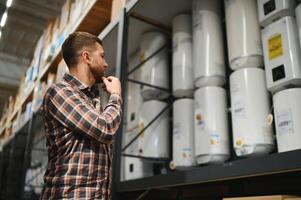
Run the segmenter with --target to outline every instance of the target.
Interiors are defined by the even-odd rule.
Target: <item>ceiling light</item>
[[[13,0],[7,0],[6,5],[7,8],[11,7]]]
[[[4,27],[5,24],[7,19],[7,10],[3,15],[1,19],[0,26],[3,27]]]

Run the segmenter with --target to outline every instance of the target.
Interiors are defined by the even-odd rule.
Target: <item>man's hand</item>
[[[111,94],[114,93],[120,95],[121,95],[121,84],[118,78],[117,78],[113,76],[108,76],[110,77],[105,78],[107,77],[102,77],[102,80],[104,84],[104,88],[107,92]]]

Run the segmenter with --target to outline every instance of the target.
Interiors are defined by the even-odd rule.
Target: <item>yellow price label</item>
[[[271,60],[283,55],[282,37],[282,35],[281,34],[277,34],[276,36],[271,37],[268,41],[269,60]]]

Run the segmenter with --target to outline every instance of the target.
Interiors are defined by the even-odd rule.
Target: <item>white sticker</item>
[[[199,11],[198,12],[197,10],[193,12],[196,13],[194,17],[193,15],[193,27],[195,30],[199,30],[203,29],[203,20],[202,22],[203,18],[203,14]]]
[[[180,130],[180,123],[175,123],[173,129],[173,138],[176,140],[180,140],[181,139],[180,135],[181,137]]]
[[[276,116],[277,120],[277,125],[276,123],[277,129],[277,133],[280,134],[284,134],[293,133],[293,123],[292,119],[291,112],[290,110],[285,110],[283,111],[277,112]]]
[[[246,112],[244,100],[241,96],[236,95],[234,99],[233,97],[233,109],[232,111],[234,119],[243,118],[247,117],[246,116]]]
[[[237,84],[233,84],[232,88],[231,86],[232,100],[231,98],[232,104],[232,111],[233,119],[245,118],[246,116],[245,101],[241,93],[241,89],[239,85]]]

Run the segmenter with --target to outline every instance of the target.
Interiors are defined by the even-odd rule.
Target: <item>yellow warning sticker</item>
[[[139,132],[141,132],[144,128],[144,123],[143,122],[139,124]],[[140,136],[140,138],[143,138],[144,136],[144,130]]]
[[[216,139],[212,138],[210,140],[210,144],[212,145],[216,145],[217,143]]]
[[[141,63],[144,62],[145,58],[145,53],[143,52],[141,53],[140,54],[140,61]]]
[[[268,40],[269,59],[270,60],[271,60],[278,57],[283,55],[282,37],[282,35],[281,34],[278,34],[272,37]]]

